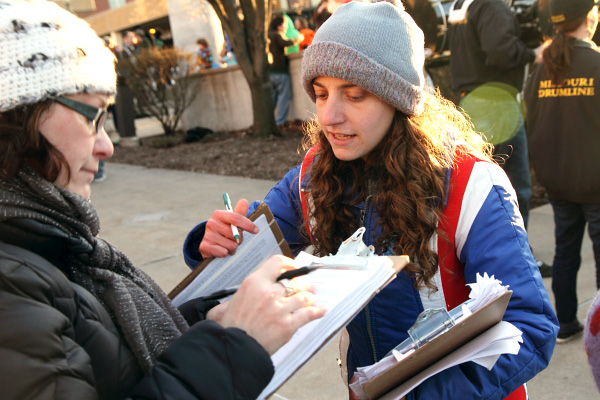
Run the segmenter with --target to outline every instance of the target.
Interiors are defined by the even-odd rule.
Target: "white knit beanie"
[[[98,93],[116,94],[116,75],[114,65],[115,57],[86,22],[52,2],[43,0],[0,0],[0,113],[19,106],[53,98],[63,94],[88,93]]]
[[[320,76],[332,77],[348,81],[372,92],[397,109],[410,116],[421,115],[424,107],[424,34],[401,5],[396,6],[387,2],[363,3],[353,1],[339,7],[335,12],[318,30],[311,45],[304,51],[302,66],[302,83],[305,90],[312,100],[316,99],[312,83],[314,79]]]

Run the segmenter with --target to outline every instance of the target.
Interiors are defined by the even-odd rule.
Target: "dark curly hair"
[[[410,117],[397,110],[387,134],[382,142],[371,152],[366,160],[343,161],[336,158],[318,123],[314,120],[307,128],[303,145],[305,149],[316,144],[320,147],[317,157],[310,170],[310,196],[313,203],[308,218],[318,222],[311,227],[312,242],[317,254],[323,256],[336,251],[338,245],[358,228],[356,217],[352,215],[350,206],[358,204],[371,195],[370,206],[376,208],[381,235],[376,238],[376,251],[381,254],[388,246],[392,246],[394,253],[410,255],[411,262],[403,271],[416,278],[416,286],[425,285],[436,290],[431,281],[438,268],[438,255],[430,248],[430,241],[435,233],[447,238],[443,232],[438,232],[438,222],[441,216],[443,201],[446,195],[446,175],[457,150],[456,143],[460,141],[462,150],[490,160],[491,146],[483,141],[453,104],[437,94],[426,96],[425,111],[420,117]]]
[[[42,177],[51,182],[56,181],[61,170],[69,171],[68,165],[62,154],[46,140],[39,130],[39,126],[53,101],[45,101],[39,103],[26,105],[0,113],[0,147],[1,151],[0,164],[0,179],[8,180],[14,178],[19,170],[26,165],[30,166]]]

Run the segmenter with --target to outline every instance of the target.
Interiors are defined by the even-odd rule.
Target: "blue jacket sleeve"
[[[503,399],[546,367],[552,355],[558,331],[558,322],[529,247],[527,235],[522,223],[514,197],[502,185],[493,185],[483,203],[474,216],[464,243],[459,250],[459,259],[465,267],[465,278],[467,282],[475,282],[477,273],[493,275],[513,291],[504,319],[522,331],[523,342],[518,355],[501,355],[491,371],[472,362],[465,363],[442,372],[425,381],[411,393],[412,398],[419,399],[442,398],[455,398],[456,393],[461,393],[461,399]]]
[[[300,167],[298,166],[288,172],[285,177],[272,188],[266,196],[264,201],[270,208],[280,228],[294,255],[295,255],[310,244],[308,238],[303,229],[303,219],[301,207],[301,202],[299,194],[298,179]],[[188,234],[184,242],[183,249],[184,259],[186,263],[190,268],[194,268],[203,260],[198,250],[200,244],[204,236],[206,221],[204,221],[195,226]],[[257,201],[250,204],[248,216],[257,208],[261,202]]]

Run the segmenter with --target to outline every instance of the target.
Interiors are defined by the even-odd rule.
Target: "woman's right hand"
[[[231,227],[233,225],[239,228],[241,237],[243,235],[242,231],[246,231],[254,234],[258,233],[258,227],[246,217],[248,211],[249,205],[247,200],[241,198],[232,212],[225,210],[218,210],[214,211],[211,217],[207,222],[203,239],[199,247],[199,251],[203,258],[224,257],[235,252],[238,245],[234,238]]]
[[[243,330],[265,348],[268,353],[272,354],[291,339],[292,335],[302,326],[311,321],[322,317],[325,313],[325,309],[313,306],[315,300],[312,285],[301,277],[291,280],[300,291],[286,298],[286,291],[283,285],[277,282],[277,277],[285,271],[296,268],[293,260],[283,256],[277,255],[264,262],[259,268],[245,279],[236,293],[221,311],[218,316],[218,322],[225,327],[235,327]]]

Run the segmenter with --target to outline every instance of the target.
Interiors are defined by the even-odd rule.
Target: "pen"
[[[310,265],[295,269],[289,270],[283,273],[277,277],[277,281],[284,279],[291,279],[300,276],[305,275],[319,268],[323,267],[323,264],[319,263],[313,263]],[[239,289],[239,285],[229,288],[220,290],[213,293],[209,295],[200,297],[204,301],[220,299],[226,297],[235,293]]]
[[[233,212],[230,199],[228,194],[226,191],[223,195],[224,203],[227,211]],[[235,240],[239,245],[240,242],[240,236],[238,228],[234,225],[231,225],[231,229]]]

